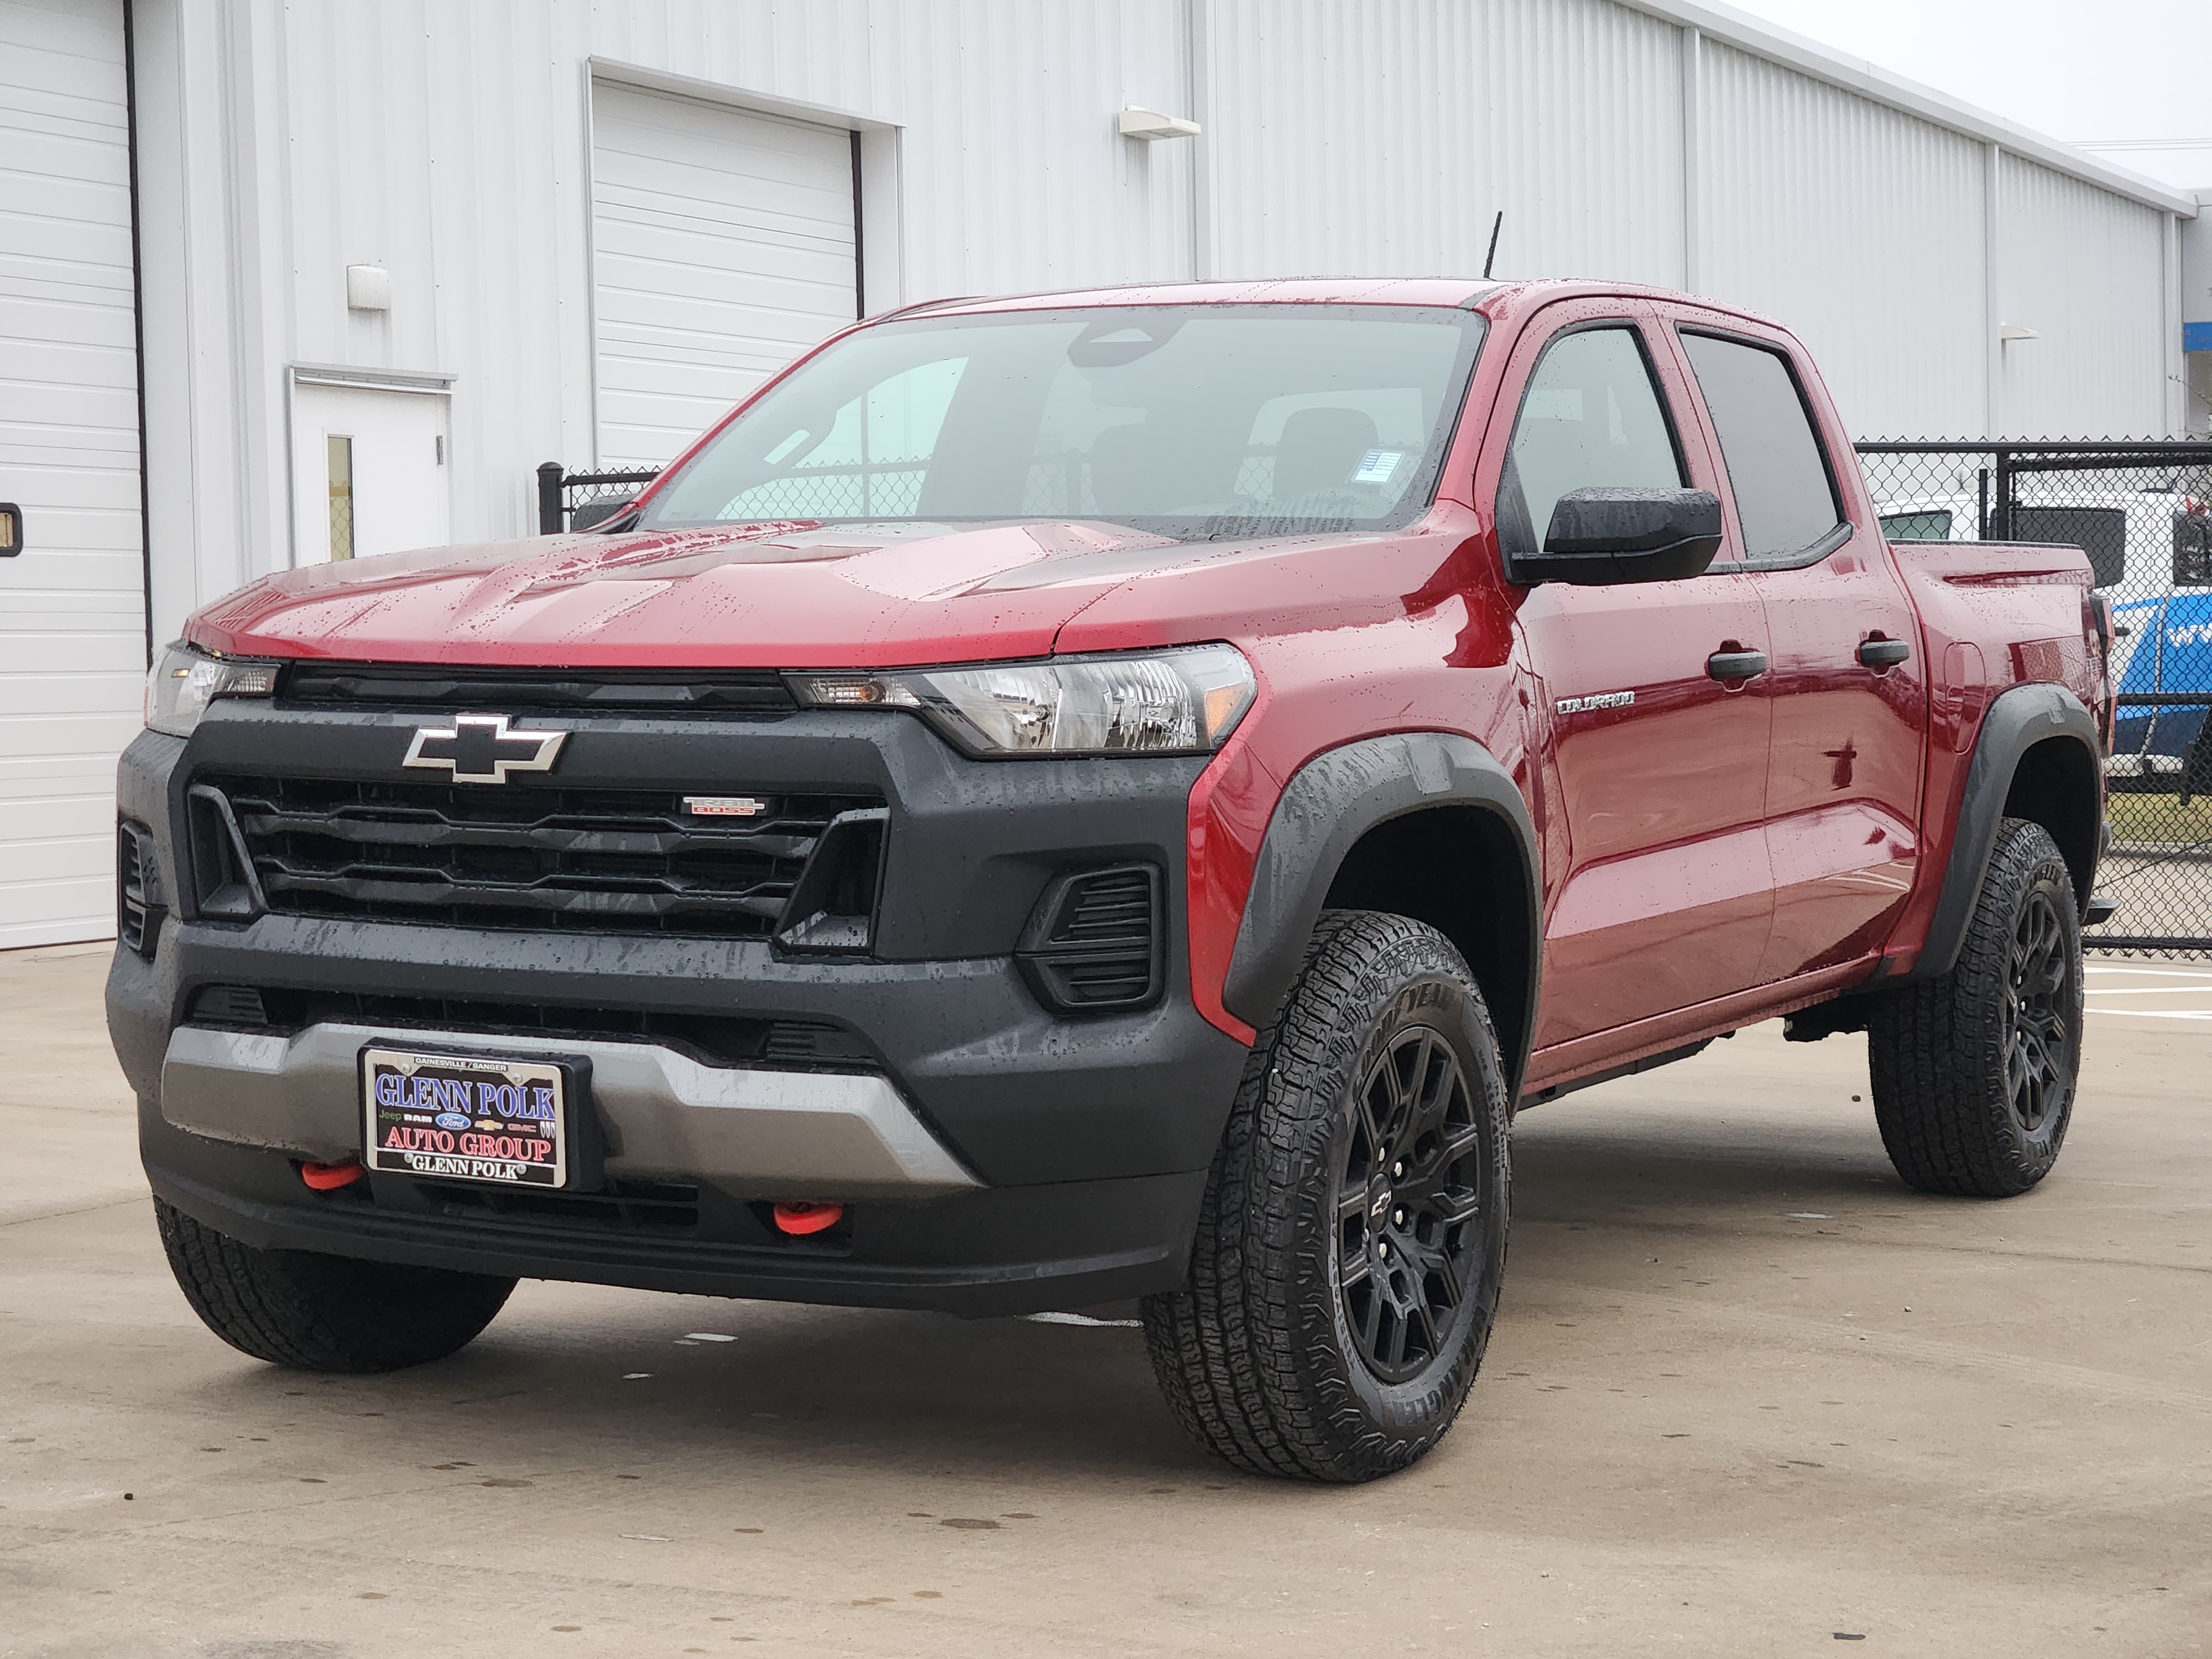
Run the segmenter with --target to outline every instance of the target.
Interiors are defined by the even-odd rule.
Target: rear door
[[[1545,583],[1520,592],[1516,623],[1544,701],[1534,712],[1543,760],[1547,963],[1536,1043],[1564,1043],[1741,990],[1756,982],[1772,906],[1764,821],[1770,702],[1707,669],[1715,653],[1759,651],[1765,630],[1756,587],[1739,573],[1674,581],[1585,586]],[[1547,310],[1520,342],[1500,395],[1517,409],[1510,437],[1484,468],[1495,487],[1499,538],[1509,551],[1537,545],[1560,493],[1598,485],[1719,488],[1715,467],[1695,417],[1685,418],[1680,371],[1648,306],[1618,301],[1575,301]]]
[[[1883,941],[1910,891],[1921,854],[1917,826],[1927,710],[1917,617],[1862,488],[1850,453],[1832,453],[1826,435],[1838,429],[1814,374],[1787,336],[1687,307],[1662,306],[1727,479],[1726,505],[1737,529],[1738,571],[1760,594],[1770,633],[1770,670],[1753,688],[1772,711],[1771,760],[1765,811],[1775,889],[1774,921],[1759,974],[1767,982],[1857,957]]]

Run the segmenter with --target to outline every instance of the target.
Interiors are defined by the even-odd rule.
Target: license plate
[[[498,1186],[561,1188],[569,1179],[568,1118],[572,1094],[569,1068],[556,1061],[402,1049],[370,1045],[360,1055],[368,1168],[374,1172],[466,1181]]]

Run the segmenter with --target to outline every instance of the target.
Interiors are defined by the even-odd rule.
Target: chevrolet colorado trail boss
[[[1338,280],[1164,287],[923,305],[852,327],[772,380],[593,533],[290,569],[201,609],[151,675],[148,726],[120,765],[120,943],[107,997],[169,1260],[194,1310],[244,1352],[297,1368],[365,1371],[434,1359],[471,1340],[524,1276],[743,1297],[1010,1315],[1135,1297],[1165,1396],[1200,1442],[1246,1470],[1346,1481],[1406,1468],[1449,1429],[1486,1348],[1505,1261],[1512,1112],[1780,1015],[1799,1038],[1865,1030],[1880,1131],[1903,1179],[1932,1194],[2018,1194],[2051,1169],[2074,1105],[2082,1032],[2080,928],[2101,846],[2108,624],[2075,549],[1885,541],[1844,428],[1799,341],[1773,323],[1698,300],[1605,283]]]

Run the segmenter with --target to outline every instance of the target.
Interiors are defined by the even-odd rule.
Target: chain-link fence
[[[2112,921],[2084,936],[2092,948],[2162,954],[2212,952],[2212,442],[1870,442],[1859,445],[1862,463],[1887,534],[1893,540],[2003,540],[2080,545],[2090,557],[2098,592],[2110,602],[2115,627],[2111,657],[2118,698],[2114,752],[2107,762],[2112,841],[2098,885],[2120,906]]]
[[[559,462],[546,462],[537,469],[539,534],[587,530],[619,514],[659,474],[655,469],[594,473],[568,473]]]

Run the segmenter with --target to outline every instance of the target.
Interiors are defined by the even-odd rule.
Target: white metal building
[[[1198,276],[1476,272],[1500,208],[1499,274],[1620,276],[1745,301],[1790,319],[1819,351],[1844,412],[1866,435],[2154,434],[2184,427],[2182,234],[2197,201],[1713,6],[1651,0],[0,0],[0,496],[24,507],[27,544],[0,569],[0,947],[99,936],[110,929],[112,758],[135,729],[144,653],[198,605],[268,569],[341,554],[528,533],[536,465],[656,464],[804,345],[854,315],[932,296]],[[1201,136],[1153,143],[1121,136],[1116,114],[1133,106],[1196,122]]]

